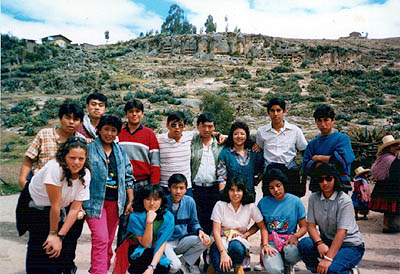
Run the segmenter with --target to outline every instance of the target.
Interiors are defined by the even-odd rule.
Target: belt
[[[216,182],[204,183],[194,182],[194,185],[200,187],[212,187],[217,185],[217,184]]]

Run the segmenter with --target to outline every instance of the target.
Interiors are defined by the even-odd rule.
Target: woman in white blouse
[[[213,210],[211,218],[213,222],[213,233],[215,242],[211,246],[210,255],[211,263],[206,273],[221,272],[229,272],[233,265],[235,273],[244,273],[242,265],[247,249],[249,248],[247,228],[253,219],[260,229],[261,233],[263,246],[262,253],[269,252],[268,241],[268,233],[264,224],[262,214],[254,203],[254,197],[249,191],[245,182],[240,178],[236,177],[229,181],[222,195],[221,200],[217,202]]]

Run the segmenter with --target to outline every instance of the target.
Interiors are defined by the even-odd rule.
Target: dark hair
[[[176,184],[184,182],[187,189],[188,184],[187,186],[187,181],[186,177],[182,174],[177,173],[172,175],[171,176],[168,180],[168,187],[170,187],[174,184]]]
[[[88,95],[88,97],[86,99],[86,104],[89,104],[90,102],[90,100],[98,100],[102,102],[104,102],[106,107],[108,106],[107,98],[104,94],[95,92]]]
[[[344,187],[340,178],[340,176],[335,166],[335,165],[317,161],[318,162],[314,163],[310,170],[310,174],[311,178],[314,178],[324,176],[333,176],[334,178],[334,190],[340,192],[338,191],[343,191]],[[317,192],[321,192],[320,186],[317,182],[316,185]]]
[[[175,111],[177,112],[173,112],[169,114],[167,120],[167,124],[171,122],[172,121],[183,121],[184,124],[186,124],[185,117],[184,113],[180,111]]]
[[[108,125],[115,127],[118,131],[118,133],[120,133],[122,125],[122,121],[121,120],[118,116],[111,114],[106,114],[102,116],[97,127],[98,132],[100,131],[103,126]]]
[[[313,115],[314,119],[317,120],[321,118],[329,118],[334,119],[335,117],[335,113],[333,109],[329,105],[323,104],[319,104],[321,105],[317,105]]]
[[[245,148],[251,148],[254,144],[255,143],[251,138],[249,129],[248,125],[244,122],[240,121],[236,121],[232,124],[226,143],[225,141],[225,146],[233,148],[234,147],[233,134],[234,131],[239,128],[244,130],[246,133],[247,137],[245,142],[244,145]]]
[[[216,126],[216,120],[215,118],[211,113],[207,112],[205,113],[200,114],[197,120],[197,125],[199,125],[201,123],[210,122],[214,123],[214,126]]]
[[[84,116],[84,112],[83,109],[77,102],[69,100],[65,100],[61,106],[60,106],[58,114],[59,119],[63,119],[61,118],[65,115],[69,115],[73,114],[74,116],[74,118],[79,118],[81,122],[82,121]]]
[[[136,108],[142,111],[143,112],[144,112],[144,108],[143,104],[140,100],[134,99],[135,100],[131,100],[126,103],[124,109],[125,113],[126,113],[133,108]]]
[[[285,110],[286,108],[286,103],[284,99],[280,98],[274,98],[270,99],[267,105],[267,111],[269,112],[271,110],[272,106],[277,105],[278,105],[283,109],[281,110]]]
[[[65,160],[66,156],[72,149],[77,148],[82,148],[85,152],[86,159],[83,167],[78,173],[81,180],[84,187],[86,187],[84,177],[86,174],[86,169],[91,171],[88,160],[88,148],[85,139],[80,137],[73,136],[68,138],[65,142],[61,144],[56,153],[56,161],[59,163],[63,170],[63,175],[61,179],[62,181],[65,177],[68,184],[68,186],[72,186],[71,176],[72,176],[71,172],[68,168]]]
[[[285,186],[288,182],[288,178],[281,170],[276,168],[272,168],[272,169],[267,170],[267,171],[262,180],[262,188],[263,196],[272,196],[269,190],[269,183],[275,180],[277,180],[281,182],[285,190]]]
[[[237,188],[243,191],[243,197],[240,204],[244,205],[252,203],[254,203],[255,199],[254,196],[249,190],[245,182],[242,178],[238,177],[234,177],[229,180],[228,181],[225,188],[224,189],[220,199],[221,201],[230,202],[229,193],[228,193],[232,186],[237,186]]]
[[[156,220],[161,220],[163,219],[163,215],[166,213],[168,205],[168,201],[164,192],[161,186],[159,185],[147,184],[149,185],[142,186],[138,186],[135,190],[135,197],[133,205],[133,208],[135,212],[143,212],[145,211],[144,204],[144,200],[150,196],[154,196],[158,197],[162,199],[162,202],[160,208],[156,211],[157,215]]]

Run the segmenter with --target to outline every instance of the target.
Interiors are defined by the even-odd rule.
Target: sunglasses
[[[171,123],[171,127],[174,128],[177,126],[180,128],[184,128],[185,125],[182,123]]]
[[[78,142],[78,141],[84,144],[87,144],[87,142],[85,138],[74,136],[72,136],[68,138],[65,143],[67,144],[69,143]]]
[[[313,180],[317,183],[321,183],[325,181],[330,182],[334,180],[334,177],[332,176],[323,176],[319,177],[314,177]]]

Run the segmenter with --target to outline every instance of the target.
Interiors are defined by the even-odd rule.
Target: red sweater
[[[125,150],[133,167],[133,174],[136,180],[140,180],[149,179],[151,184],[158,184],[160,180],[160,162],[159,145],[155,133],[148,127],[141,125],[132,133],[130,134],[128,126],[122,129],[119,135],[118,134],[119,143]]]

